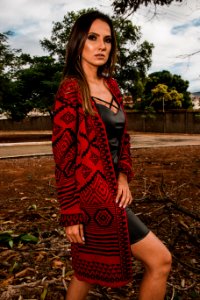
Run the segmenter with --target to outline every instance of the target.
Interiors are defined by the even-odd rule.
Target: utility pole
[[[165,112],[165,108],[164,107],[165,103],[164,102],[164,95],[162,98],[162,102],[163,106],[162,104],[163,108],[163,114]]]

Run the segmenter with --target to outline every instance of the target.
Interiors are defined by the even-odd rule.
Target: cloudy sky
[[[181,75],[183,79],[188,80],[190,84],[189,89],[191,92],[200,91],[200,52],[194,55],[193,53],[200,51],[200,0],[193,0],[187,1],[183,4],[174,4],[167,7],[157,7],[156,16],[154,16],[154,7],[141,7],[131,18],[134,24],[141,26],[142,35],[142,39],[146,40],[153,43],[155,47],[153,53],[153,60],[151,68],[149,72],[159,71],[164,69],[176,74]],[[41,39],[50,37],[53,22],[62,21],[65,14],[70,11],[77,11],[84,8],[94,7],[106,13],[113,13],[110,6],[111,0],[22,0],[0,0],[0,32],[13,31],[14,35],[8,40],[12,48],[22,49],[22,51],[34,55],[45,55],[39,43]]]

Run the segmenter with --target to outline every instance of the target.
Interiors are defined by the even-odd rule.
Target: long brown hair
[[[111,49],[109,57],[107,62],[102,66],[98,67],[98,77],[107,77],[111,76],[114,70],[116,59],[116,40],[112,21],[108,16],[98,11],[91,11],[80,16],[76,21],[71,31],[66,49],[66,56],[65,65],[63,73],[63,77],[76,77],[79,83],[81,90],[83,101],[83,107],[84,111],[90,114],[94,114],[91,103],[90,98],[90,93],[88,84],[81,64],[81,59],[80,59],[84,45],[88,35],[89,30],[93,22],[97,19],[99,19],[105,22],[109,25],[111,32]]]

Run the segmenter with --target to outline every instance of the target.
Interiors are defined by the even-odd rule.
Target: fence
[[[32,131],[47,130],[51,130],[52,128],[52,122],[50,116],[39,116],[37,117],[32,117],[26,118],[23,120],[19,122],[12,121],[11,119],[6,119],[0,120],[0,130],[5,131],[27,131],[34,130]]]
[[[184,111],[170,111],[168,112],[160,112],[156,113],[153,117],[145,116],[141,112],[137,112],[127,113],[128,125],[128,129],[130,130],[142,132],[146,132],[169,133],[187,133],[196,134],[200,133],[200,111],[190,111],[192,112]]]
[[[183,133],[200,134],[200,111],[190,111],[192,112],[184,111],[171,111],[169,112],[162,112],[156,113],[154,118],[146,117],[140,112],[127,112],[128,125],[128,129],[138,132],[146,132],[169,133]],[[49,116],[41,116],[39,117],[33,117],[27,118],[20,122],[15,122],[9,119],[0,120],[0,130],[5,131],[11,131],[46,130],[52,130],[52,122]]]

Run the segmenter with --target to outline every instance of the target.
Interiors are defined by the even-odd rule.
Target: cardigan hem
[[[93,285],[99,285],[105,287],[118,288],[126,285],[131,282],[132,282],[132,281],[131,277],[130,279],[118,282],[111,282],[100,280],[88,278],[82,277],[84,276],[79,275],[75,272],[74,271],[74,275],[78,280],[86,282]]]

